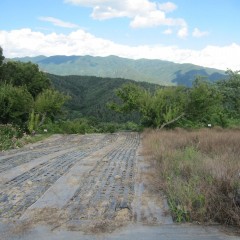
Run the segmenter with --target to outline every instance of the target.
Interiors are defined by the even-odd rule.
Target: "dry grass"
[[[44,225],[48,225],[51,229],[51,230],[55,229],[59,227],[68,221],[69,217],[66,212],[62,211],[61,209],[53,208],[44,208],[42,209],[37,209],[30,212],[30,215],[28,219],[21,221],[17,224],[15,226],[12,230],[12,233],[18,235],[24,234],[28,232],[35,227],[40,224]]]
[[[219,128],[217,129],[203,129],[196,131],[188,131],[181,129],[176,129],[172,131],[146,131],[143,138],[144,154],[149,157],[157,170],[161,183],[160,188],[166,193],[174,219],[180,222],[184,221],[213,222],[221,223],[231,225],[240,226],[240,130],[224,130]]]

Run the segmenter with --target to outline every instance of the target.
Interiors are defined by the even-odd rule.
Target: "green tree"
[[[62,111],[62,107],[66,101],[70,99],[70,97],[64,94],[52,89],[46,89],[36,97],[35,103],[34,106],[35,113],[40,115],[40,121],[39,125],[43,124],[46,118],[47,117],[54,121],[55,118],[58,113],[59,115]]]
[[[137,86],[133,84],[127,84],[121,88],[116,91],[116,95],[122,100],[118,103],[113,103],[109,106],[114,110],[120,112],[138,111],[142,117],[142,121],[145,126],[151,126],[161,128],[174,123],[182,117],[183,117],[186,105],[186,94],[185,88],[181,87],[164,88],[158,89],[153,93]]]
[[[183,87],[168,87],[170,88],[166,88],[157,90],[152,99],[153,103],[153,112],[154,116],[153,120],[153,124],[155,127],[162,128],[168,125],[172,124],[176,122],[185,115],[186,101],[187,100],[186,89]]]
[[[9,83],[15,86],[26,86],[27,89],[31,94],[34,98],[45,89],[49,88],[51,86],[50,81],[44,73],[39,70],[38,65],[34,64],[30,62],[26,63],[13,61],[7,61],[9,62],[3,64],[2,67],[2,76],[1,81],[4,82]]]
[[[11,123],[16,124],[22,126],[25,124],[28,118],[29,112],[31,111],[33,104],[33,99],[31,95],[27,90],[25,87],[19,87],[13,86],[9,84],[3,84],[1,85],[0,86],[0,122],[3,124]]]
[[[215,84],[209,82],[198,77],[193,84],[193,86],[189,94],[189,100],[187,108],[187,117],[190,121],[201,124],[205,125],[209,123],[214,124],[225,126],[225,119],[223,105],[223,96]]]
[[[229,70],[225,73],[227,73],[229,77],[226,79],[217,82],[217,85],[219,89],[223,96],[223,103],[224,109],[227,114],[229,119],[230,118],[239,119],[240,117],[240,76],[239,71],[235,71]]]
[[[115,93],[118,97],[121,100],[118,102],[113,102],[107,105],[114,111],[123,113],[130,112],[135,110],[139,111],[140,107],[140,104],[143,94],[145,94],[145,90],[142,88],[134,84],[130,83],[131,84],[125,84],[120,88],[115,91]]]

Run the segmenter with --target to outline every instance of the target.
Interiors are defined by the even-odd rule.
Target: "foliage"
[[[34,109],[31,110],[33,111],[29,114],[28,127],[29,132],[32,133],[38,129],[40,123],[39,119],[40,121],[40,115],[38,112],[36,115]]]
[[[189,101],[186,114],[188,119],[196,123],[203,123],[206,127],[208,123],[213,125],[217,125],[224,126],[225,124],[223,104],[223,97],[216,85],[209,82],[198,77],[194,82],[193,87],[190,91],[189,96]]]
[[[15,147],[17,142],[17,139],[22,136],[22,133],[20,129],[10,124],[6,124],[8,125],[0,125],[0,151]]]
[[[137,111],[141,114],[143,123],[147,126],[160,127],[168,124],[173,121],[184,113],[186,103],[185,90],[183,87],[160,88],[155,90],[154,94],[144,89],[133,84],[122,85],[122,88],[117,90],[116,94],[121,100],[121,104],[113,103],[109,104],[110,108],[116,111],[125,113],[133,110]]]
[[[46,117],[48,117],[52,120],[54,120],[57,114],[60,114],[62,111],[62,107],[63,105],[70,97],[63,94],[58,91],[51,89],[47,89],[45,90],[37,96],[34,105],[34,109],[36,113],[40,115],[41,119],[41,124],[43,123]],[[35,121],[36,123],[36,118],[38,118],[37,114],[35,117]],[[30,121],[34,121],[33,119]]]
[[[170,88],[160,89],[156,91],[152,98],[151,111],[150,117],[147,113],[145,117],[146,119],[147,117],[148,121],[152,120],[153,124],[152,125],[159,128],[159,127],[163,127],[170,124],[170,123],[174,123],[176,119],[177,120],[184,115],[185,108],[186,104],[186,93],[185,88],[181,87],[174,87]],[[145,111],[148,111],[148,107],[149,106],[145,107]]]
[[[0,87],[0,123],[5,124],[9,123],[13,123],[18,125],[23,126],[26,121],[27,121],[29,113],[30,112],[33,105],[33,99],[31,95],[27,90],[25,87],[18,87],[7,84],[2,84]]]
[[[14,86],[26,86],[27,89],[31,94],[34,98],[45,89],[49,88],[50,86],[50,82],[49,80],[43,72],[39,71],[39,69],[37,65],[30,62],[27,63],[11,61],[8,61],[2,65],[2,74],[1,81],[6,83],[11,84]]]
[[[185,127],[189,128],[204,127],[209,125],[225,127],[229,125],[234,119],[238,119],[240,115],[240,102],[239,98],[240,90],[240,79],[238,73],[232,73],[229,79],[223,80],[217,83],[212,83],[199,77],[194,82],[192,88],[178,87],[173,87],[157,88],[152,92],[133,84],[124,85],[116,91],[116,95],[121,99],[108,105],[109,107],[117,112],[121,112],[124,113],[134,111],[140,114],[144,126],[160,128],[166,127]]]
[[[27,128],[31,132],[39,127],[44,121],[47,116],[54,120],[57,114],[61,113],[62,107],[65,102],[69,97],[51,88],[50,80],[48,78],[44,73],[40,71],[37,65],[29,62],[25,63],[21,62],[8,61],[3,63],[4,56],[2,54],[2,48],[0,48],[0,107],[0,123],[7,124],[12,123],[20,126],[26,130]]]
[[[240,117],[240,97],[239,99],[240,93],[240,75],[238,70],[234,72],[228,69],[227,73],[229,76],[228,80],[225,79],[217,82],[217,87],[218,85],[219,90],[223,96],[223,107],[229,118],[239,119]]]
[[[18,127],[14,126],[10,124],[6,124],[4,125],[0,125],[0,151],[3,151],[15,148],[19,148],[29,143],[34,143],[38,141],[42,140],[50,136],[49,134],[36,135],[32,136],[28,135],[27,134],[22,132],[22,130]]]
[[[129,83],[130,84],[126,84],[122,85],[122,87],[116,90],[116,95],[122,100],[122,104],[120,105],[117,104],[113,102],[110,105],[109,103],[109,108],[116,111],[116,112],[120,112],[124,113],[129,112],[136,110],[139,110],[140,106],[140,102],[143,94],[145,93],[143,88],[140,87],[135,84]]]
[[[106,106],[108,102],[119,101],[115,94],[115,90],[119,88],[123,85],[127,83],[136,83],[137,86],[141,86],[145,89],[149,89],[149,91],[153,91],[158,85],[151,84],[142,82],[135,82],[131,80],[121,79],[101,78],[97,77],[81,76],[64,76],[48,75],[52,82],[55,88],[60,91],[70,95],[71,99],[65,104],[65,109],[67,115],[65,119],[72,119],[82,117],[93,117],[97,118],[100,122],[112,122],[123,123],[129,121],[133,121],[139,124],[139,114],[135,112],[122,114],[114,111],[110,109]]]
[[[99,122],[95,119],[79,118],[78,119],[62,121],[57,121],[53,123],[50,119],[47,119],[43,125],[39,127],[39,132],[43,132],[45,128],[50,133],[72,134],[98,133],[111,133],[119,131],[141,131],[142,129],[140,126],[135,123],[131,122],[128,122],[124,124],[121,124],[113,122]]]

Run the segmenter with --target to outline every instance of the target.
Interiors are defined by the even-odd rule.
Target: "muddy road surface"
[[[149,164],[141,155],[141,137],[139,133],[124,133],[106,134],[72,135],[54,135],[44,141],[26,146],[21,149],[0,153],[0,239],[112,239],[140,239],[151,229],[149,239],[156,239],[151,237],[156,235],[158,239],[166,239],[166,229],[173,232],[175,228],[168,210],[165,198],[154,188],[153,170]],[[163,238],[159,237],[160,226],[167,226],[163,232]],[[182,230],[184,238],[186,232]],[[117,234],[122,230],[126,232]],[[149,230],[143,230],[147,226]],[[138,234],[134,237],[130,234]],[[177,233],[179,239],[180,234]]]

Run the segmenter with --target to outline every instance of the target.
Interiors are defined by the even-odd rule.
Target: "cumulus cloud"
[[[194,37],[199,38],[205,36],[209,34],[207,31],[201,31],[197,28],[194,28],[192,35]]]
[[[173,2],[168,2],[160,4],[156,2],[148,0],[86,0],[65,0],[65,2],[80,6],[89,7],[93,9],[91,16],[97,20],[104,20],[114,18],[126,17],[131,19],[130,22],[130,26],[133,28],[141,28],[161,26],[175,26],[181,28],[187,28],[187,24],[184,19],[180,18],[178,19],[172,18],[168,18],[165,14],[175,10],[177,7]]]
[[[225,70],[229,68],[233,70],[240,70],[240,64],[238,60],[240,57],[240,45],[234,43],[230,45],[222,47],[218,46],[208,46],[200,50],[182,49],[176,46],[148,45],[132,46],[117,44],[111,41],[97,37],[83,30],[79,29],[68,34],[55,34],[57,33],[46,34],[28,29],[18,29],[20,30],[4,31],[0,31],[0,45],[4,51],[4,56],[11,58],[16,57],[31,56],[44,55],[48,56],[55,55],[83,55],[102,56],[115,55],[128,58],[137,59],[141,58],[152,59],[158,59],[171,61],[179,63],[192,63],[197,65]]]
[[[177,7],[174,3],[170,2],[165,2],[167,3],[159,4],[158,5],[160,10],[164,11],[165,12],[171,12],[177,9]]]
[[[69,22],[65,22],[59,19],[51,17],[39,17],[39,20],[49,22],[56,26],[62,27],[65,28],[79,28],[79,26],[75,24]]]
[[[179,28],[178,35],[180,38],[186,38],[188,35],[188,28],[186,27],[184,27],[180,29]]]

